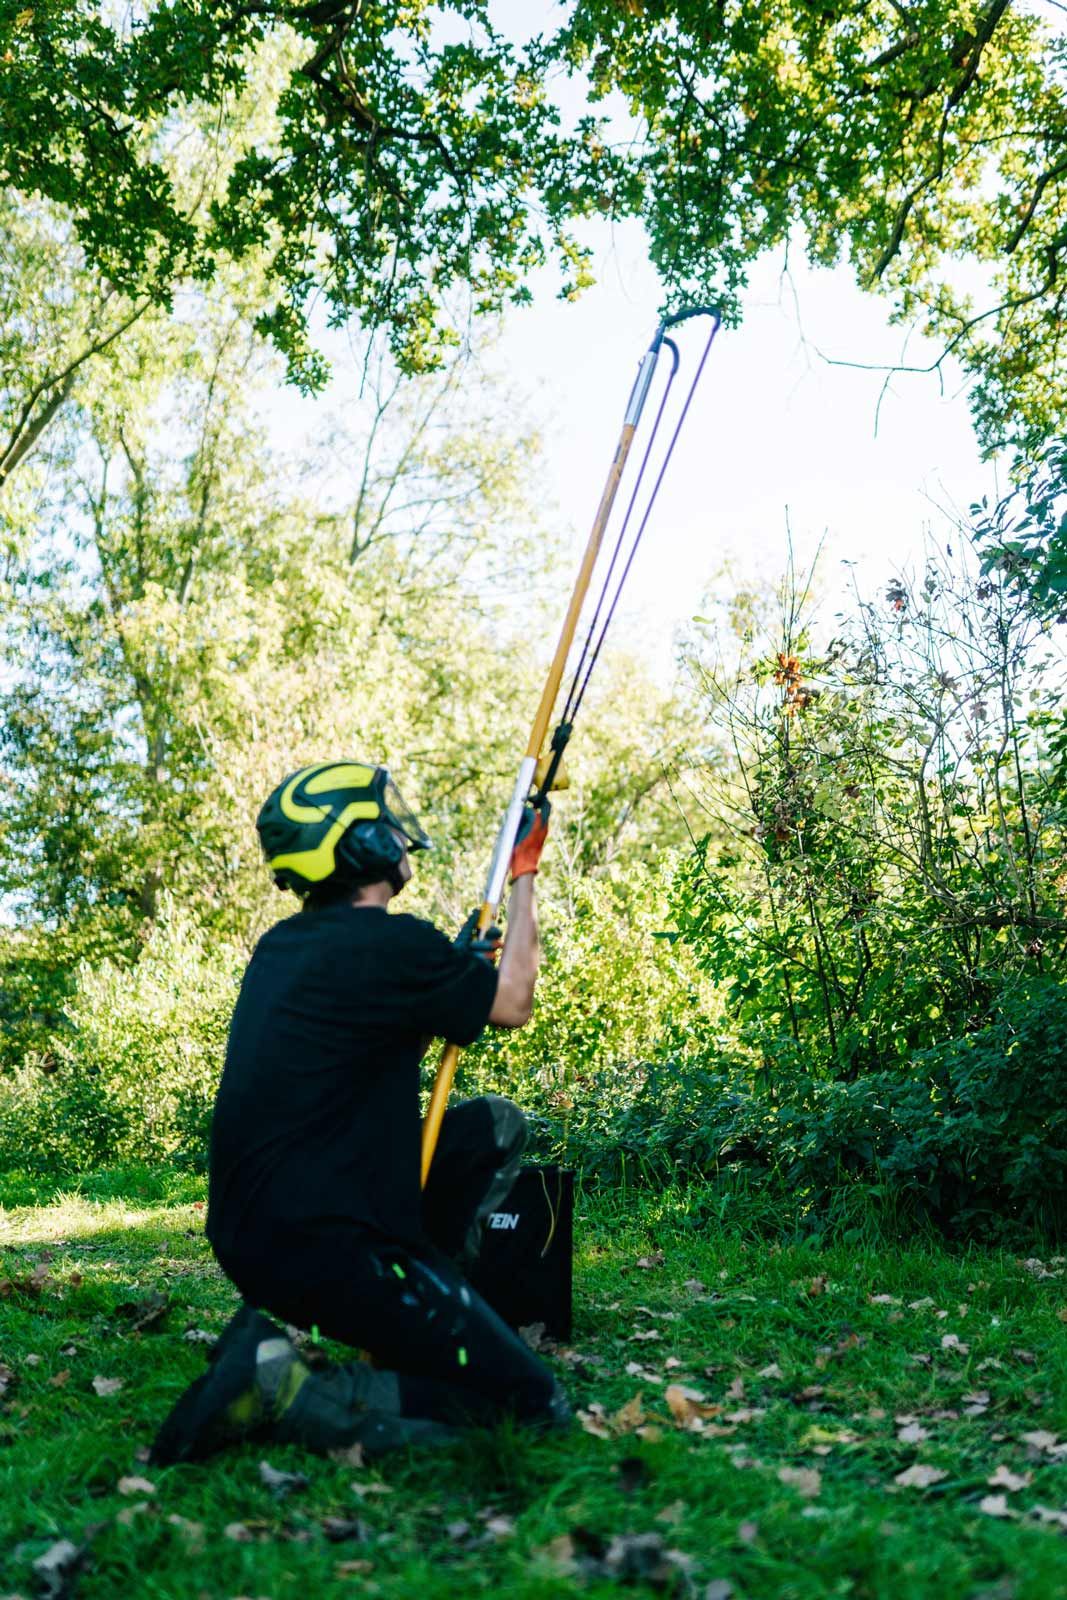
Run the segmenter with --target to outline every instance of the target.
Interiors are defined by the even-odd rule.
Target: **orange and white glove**
[[[536,874],[539,869],[540,860],[547,837],[549,817],[551,809],[550,803],[546,797],[536,806],[530,801],[525,805],[510,863],[510,873],[512,882],[523,876]]]

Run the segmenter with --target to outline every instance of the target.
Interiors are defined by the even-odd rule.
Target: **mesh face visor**
[[[428,849],[432,847],[432,842],[423,829],[414,813],[403,799],[393,780],[387,777],[381,793],[381,803],[386,819],[403,834],[410,850]]]

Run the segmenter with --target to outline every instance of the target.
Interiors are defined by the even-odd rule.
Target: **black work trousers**
[[[397,1374],[400,1415],[448,1422],[489,1423],[509,1414],[526,1422],[549,1417],[561,1394],[550,1371],[467,1283],[461,1269],[472,1264],[486,1219],[511,1190],[526,1137],[525,1119],[517,1107],[500,1097],[485,1095],[447,1111],[423,1200],[425,1229],[430,1245],[419,1248],[335,1220],[288,1240],[280,1238],[269,1267],[229,1260],[222,1265],[247,1300],[282,1320],[368,1352],[377,1367]]]

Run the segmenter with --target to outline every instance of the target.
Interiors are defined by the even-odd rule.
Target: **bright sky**
[[[852,564],[862,593],[876,595],[891,577],[921,565],[926,540],[944,543],[952,531],[949,516],[996,487],[995,469],[979,460],[959,370],[948,370],[943,388],[936,373],[885,375],[827,361],[921,365],[937,356],[937,348],[889,324],[887,302],[857,289],[847,268],[811,270],[797,255],[785,276],[781,257],[756,263],[741,328],[719,333],[628,588],[624,627],[666,671],[675,629],[700,610],[701,595],[726,564],[742,579],[780,577],[787,561],[786,518],[801,567],[824,540],[820,582],[827,614],[835,610]],[[558,301],[551,271],[534,284],[535,304],[509,314],[493,360],[529,398],[545,435],[546,500],[555,505],[578,559],[611,460],[636,368],[656,326],[660,288],[645,256],[641,228],[600,223],[586,235],[595,252],[596,285],[574,303]],[[708,323],[697,320],[678,331],[684,364],[673,392],[679,406],[705,340]],[[275,416],[289,438],[314,424],[315,405],[287,390],[277,398]],[[654,415],[655,390],[644,415],[646,432]]]
[[[936,375],[896,374],[882,397],[885,374],[832,365],[823,357],[876,364],[901,360],[906,332],[889,324],[886,303],[855,288],[848,269],[814,271],[797,261],[785,279],[781,259],[757,264],[741,329],[719,333],[631,580],[644,618],[660,633],[697,611],[702,590],[727,560],[743,574],[777,578],[785,567],[787,515],[799,559],[809,558],[825,534],[823,577],[829,596],[843,581],[842,561],[856,561],[860,588],[878,587],[904,567],[921,563],[924,539],[949,535],[944,508],[962,510],[996,484],[993,468],[980,462],[958,371],[949,372],[944,394]],[[597,248],[597,286],[573,305],[554,300],[550,283],[533,308],[511,314],[500,351],[508,367],[535,385],[537,403],[546,420],[549,486],[566,520],[585,535],[610,461],[637,362],[656,325],[660,292],[636,226],[609,232],[605,224]],[[679,331],[684,363],[674,393],[680,397],[702,349],[707,324],[696,320]],[[932,359],[937,349],[913,338],[903,358],[914,365]]]

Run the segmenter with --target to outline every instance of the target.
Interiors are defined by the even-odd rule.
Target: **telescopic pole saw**
[[[639,366],[617,444],[511,796],[496,842],[477,923],[478,933],[487,931],[498,913],[525,804],[532,795],[545,795],[553,785],[572,726],[673,450],[720,323],[717,311],[701,305],[666,318],[659,326]],[[548,752],[545,748],[549,726],[615,500],[663,346],[671,351],[672,366],[579,662],[561,721],[556,726]],[[607,595],[624,546],[627,529],[679,361],[677,346],[667,336],[668,329],[696,316],[711,316],[713,325],[706,346],[610,601]],[[442,1053],[422,1132],[421,1182],[426,1185],[460,1054],[459,1047],[449,1042]]]

